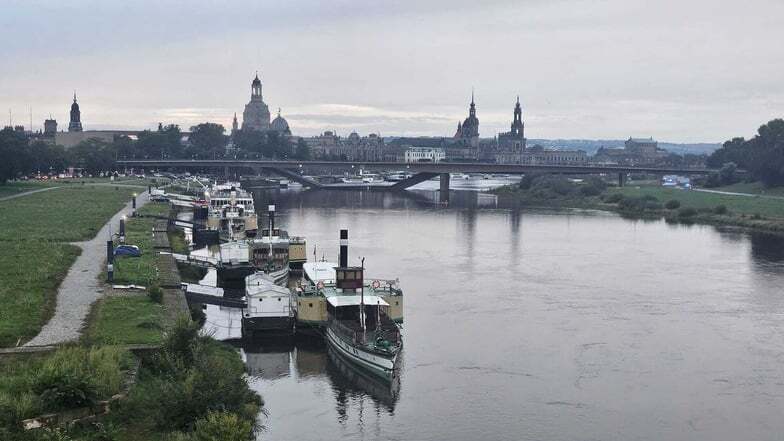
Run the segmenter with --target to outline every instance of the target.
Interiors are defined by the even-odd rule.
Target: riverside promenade
[[[110,231],[115,234],[119,226],[120,218],[124,215],[130,215],[132,205],[130,201],[104,225],[94,238],[87,241],[72,243],[81,249],[81,253],[69,270],[65,278],[58,288],[55,313],[51,319],[44,326],[39,334],[23,346],[43,346],[60,344],[77,340],[93,303],[102,297],[105,286],[102,275],[106,269],[106,242],[110,236]],[[137,196],[137,210],[148,202],[148,193],[144,191]]]

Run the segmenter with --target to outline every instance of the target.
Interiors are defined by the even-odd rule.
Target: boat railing
[[[363,332],[359,326],[359,322],[355,323],[356,328],[348,325],[340,321],[330,317],[328,321],[329,326],[338,333],[349,339],[355,344],[364,345],[371,343],[377,344],[382,341],[386,341],[393,347],[398,345],[401,339],[399,329],[392,327],[387,328],[383,327],[379,329],[368,329]]]

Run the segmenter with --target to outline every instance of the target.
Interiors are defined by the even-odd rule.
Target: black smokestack
[[[269,225],[270,231],[269,235],[271,238],[274,234],[275,220],[274,221],[275,211],[275,205],[271,203],[268,207],[269,222],[270,226]]]
[[[348,267],[348,229],[340,229],[340,254],[339,261],[340,259],[339,266],[342,267]]]

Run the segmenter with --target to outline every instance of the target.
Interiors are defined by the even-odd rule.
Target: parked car
[[[114,251],[114,255],[118,257],[141,257],[141,252],[138,246],[132,245],[118,245]]]

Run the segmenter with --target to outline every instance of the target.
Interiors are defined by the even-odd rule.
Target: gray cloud
[[[86,127],[153,127],[160,120],[188,126],[206,119],[228,124],[248,99],[250,78],[255,69],[261,69],[265,98],[272,110],[280,106],[296,131],[310,135],[331,128],[388,134],[451,135],[458,119],[464,118],[471,87],[475,87],[483,137],[507,129],[515,96],[521,94],[529,137],[621,138],[645,135],[675,141],[720,141],[735,135],[750,135],[760,124],[784,113],[784,87],[777,74],[784,70],[784,57],[777,56],[784,32],[778,23],[784,16],[784,2],[776,0],[710,0],[501,1],[481,2],[459,0],[367,2],[358,1],[218,2],[203,0],[192,2],[6,1],[0,20],[1,58],[7,62],[0,71],[0,103],[26,122],[29,106],[33,107],[36,126],[51,112],[61,121],[66,121],[71,92],[78,89]]]

